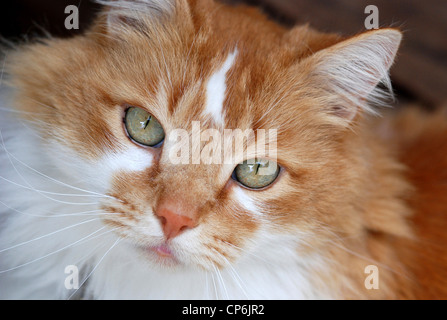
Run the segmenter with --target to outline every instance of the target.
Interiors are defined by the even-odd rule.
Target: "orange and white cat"
[[[373,30],[349,38],[317,32],[305,25],[287,29],[269,20],[252,7],[222,5],[211,0],[121,0],[100,2],[106,5],[86,34],[67,39],[48,38],[6,51],[1,99],[0,204],[0,298],[54,299],[360,299],[447,298],[447,115],[440,113],[428,114],[412,109],[385,112],[375,106],[384,104],[391,87],[388,74],[402,38],[398,29]],[[217,146],[227,130],[253,130],[255,138],[234,149],[233,162],[189,161],[200,152],[222,153],[222,148],[209,148],[208,140],[201,140],[180,163],[172,160],[182,147],[171,135],[180,130],[193,140],[197,122],[202,130],[212,130]],[[259,137],[260,129],[276,131],[275,148]],[[257,172],[268,164],[275,169],[266,175]],[[255,143],[265,148],[249,149]]]

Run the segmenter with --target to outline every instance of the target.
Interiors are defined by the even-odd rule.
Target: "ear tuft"
[[[391,83],[388,72],[395,58],[402,36],[398,30],[392,29],[379,29],[381,30],[370,31],[351,38],[316,53],[304,61],[310,69],[309,78],[313,86],[321,87],[326,91],[332,113],[349,121],[353,119],[359,110],[364,110],[371,113],[377,113],[372,106],[377,105],[383,105],[392,95]],[[377,87],[380,82],[381,86]]]
[[[175,0],[94,0],[98,3],[102,5],[106,8],[105,14],[107,15],[107,27],[109,31],[114,31],[121,32],[120,28],[128,26],[133,27],[137,27],[141,25],[141,21],[158,18],[169,14],[173,12],[175,4]]]

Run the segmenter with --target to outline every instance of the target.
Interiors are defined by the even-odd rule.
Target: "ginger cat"
[[[273,22],[251,7],[223,5],[212,0],[122,0],[101,2],[104,7],[87,33],[68,39],[48,38],[5,51],[0,116],[0,298],[75,299],[418,299],[447,298],[447,116],[440,111],[430,115],[411,107],[400,111],[383,110],[392,87],[388,74],[403,35],[391,28],[370,31],[347,38],[318,32],[305,25],[287,29]],[[248,132],[239,147],[233,147],[232,133]]]

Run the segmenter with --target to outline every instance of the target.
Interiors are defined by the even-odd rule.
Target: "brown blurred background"
[[[430,108],[447,102],[447,0],[418,1],[414,0],[334,0],[223,0],[231,4],[246,3],[256,6],[281,23],[289,26],[298,23],[308,23],[321,31],[336,32],[346,35],[354,34],[365,30],[364,21],[368,15],[364,13],[365,6],[372,4],[379,8],[379,23],[381,27],[391,26],[398,27],[404,31],[404,41],[397,61],[392,70],[393,84],[400,101],[416,101]],[[43,29],[54,35],[61,36],[70,36],[85,29],[100,7],[91,0],[16,0],[3,2],[0,6],[0,35],[5,38],[15,40],[34,37],[42,34]],[[67,15],[63,11],[67,5],[75,5],[79,7],[80,30],[65,30],[64,21]]]

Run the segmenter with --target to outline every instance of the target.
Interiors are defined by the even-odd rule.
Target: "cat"
[[[416,108],[384,109],[392,94],[389,73],[402,39],[401,31],[391,28],[372,30],[349,37],[317,31],[306,25],[286,29],[252,7],[227,5],[210,0],[100,0],[104,6],[87,32],[67,39],[47,38],[6,50],[1,89],[0,216],[0,299],[426,299],[447,297],[447,229],[447,116],[441,111],[429,114]],[[226,130],[252,132],[239,148],[221,146]],[[230,162],[213,157],[230,148],[234,154]],[[211,136],[194,144],[197,134],[194,125]],[[191,159],[206,150],[212,159],[195,162]],[[261,138],[261,130],[272,133],[268,140]],[[274,169],[262,175],[260,171],[268,167]],[[172,138],[175,132],[186,140]]]

